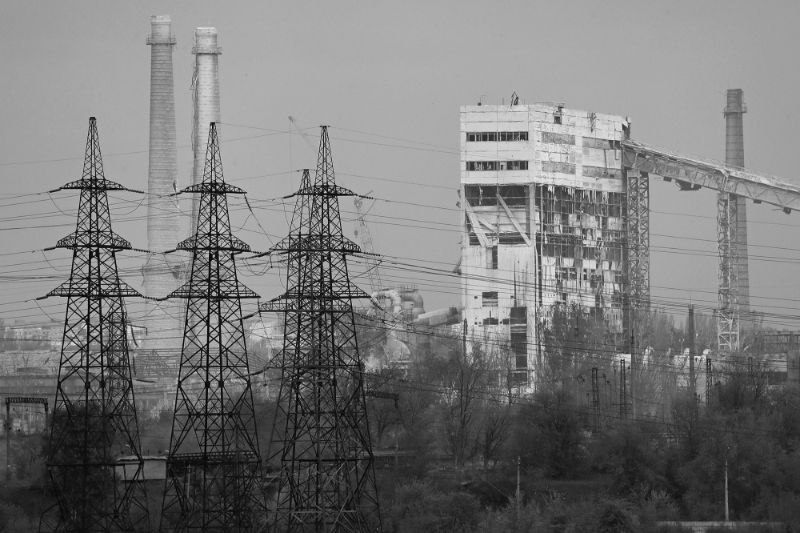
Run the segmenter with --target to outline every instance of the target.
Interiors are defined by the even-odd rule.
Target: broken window
[[[496,245],[491,247],[491,269],[498,269],[498,245],[497,247]]]
[[[466,161],[466,171],[485,171],[508,170],[529,170],[528,161]],[[574,175],[574,165],[572,165],[573,169],[572,172]]]
[[[529,132],[525,131],[519,131],[509,132],[505,131],[503,132],[467,132],[466,137],[468,142],[510,142],[529,141]]]
[[[498,291],[487,291],[482,293],[482,307],[498,307]]]
[[[550,132],[542,132],[542,142],[545,143],[559,144],[576,145],[576,140],[575,135]]]
[[[484,319],[483,320],[483,325],[485,326],[498,325],[498,319],[494,317],[489,317]]]

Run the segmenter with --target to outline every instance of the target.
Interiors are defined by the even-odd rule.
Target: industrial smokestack
[[[743,122],[743,115],[747,110],[744,102],[742,89],[728,89],[727,94],[727,101],[724,113],[726,124],[726,146],[725,163],[739,167],[744,167]],[[736,235],[738,257],[736,266],[738,275],[738,305],[742,320],[746,320],[749,312],[749,279],[747,233],[746,199],[736,195],[737,214],[736,227]]]
[[[175,197],[168,196],[177,190],[177,157],[172,49],[176,42],[175,37],[171,35],[171,20],[169,16],[152,16],[151,21],[151,34],[145,43],[151,47],[150,119],[147,234],[150,253],[144,271],[146,296],[158,298],[166,296],[179,285],[179,260],[163,253],[176,247],[180,236],[180,211]],[[145,324],[148,332],[144,345],[145,349],[154,350],[163,355],[174,355],[180,352],[181,342],[180,305],[175,302],[155,302],[148,300],[146,306]]]
[[[220,131],[220,110],[218,57],[222,52],[222,48],[217,46],[217,29],[212,27],[202,27],[195,30],[195,45],[191,51],[196,56],[193,83],[193,129],[192,142],[194,161],[192,179],[193,184],[198,184],[202,182],[205,163],[206,149],[210,123],[215,122],[218,135]],[[191,234],[195,234],[197,214],[199,205],[199,195],[194,195],[192,206]]]

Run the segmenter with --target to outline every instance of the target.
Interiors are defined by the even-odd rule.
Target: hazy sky
[[[0,146],[1,317],[40,321],[45,317],[29,299],[44,294],[69,276],[69,251],[7,255],[46,248],[73,230],[77,195],[14,196],[46,191],[80,177],[89,115],[97,117],[107,177],[133,188],[147,189],[150,48],[145,45],[152,14],[171,14],[176,42],[174,59],[180,185],[188,184],[190,165],[192,38],[196,26],[216,26],[223,51],[220,61],[222,159],[226,178],[247,190],[259,221],[273,241],[288,231],[282,204],[262,201],[288,194],[299,181],[292,170],[314,165],[315,153],[300,135],[288,135],[291,114],[317,144],[319,124],[330,124],[334,162],[340,184],[379,198],[369,212],[377,252],[449,272],[458,259],[459,105],[500,102],[515,91],[527,102],[561,100],[569,107],[632,117],[634,139],[702,156],[723,159],[725,90],[742,87],[749,110],[745,117],[745,165],[794,181],[795,136],[800,78],[796,56],[800,43],[797,2],[351,2],[4,2],[0,19],[0,42],[4,56],[0,88],[4,124]],[[652,293],[655,304],[683,305],[690,297],[701,307],[715,306],[717,273],[714,192],[679,193],[674,185],[659,181],[651,182]],[[768,320],[777,327],[797,327],[800,213],[787,216],[768,205],[748,205],[752,305],[778,315]],[[460,303],[457,279],[385,268],[387,283],[418,283],[428,310]],[[139,248],[147,247],[141,196],[114,194],[114,228]],[[266,250],[271,243],[239,201],[231,204],[238,235],[256,250]],[[244,282],[268,299],[281,293],[279,271],[256,277],[244,269]],[[119,260],[127,281],[140,288],[142,255],[127,254]],[[64,301],[49,299],[38,303],[54,318],[62,321]],[[342,200],[345,220],[352,220],[352,201]],[[353,222],[345,222],[347,234],[352,238]]]

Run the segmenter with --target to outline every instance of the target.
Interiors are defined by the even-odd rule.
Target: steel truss
[[[73,256],[70,279],[46,295],[67,297],[67,306],[47,462],[47,472],[56,502],[44,510],[38,531],[101,532],[131,531],[149,528],[149,517],[143,483],[143,464],[131,376],[124,297],[141,295],[119,279],[115,253],[132,247],[130,243],[112,232],[107,192],[130,190],[105,179],[96,121],[93,116],[90,121],[82,179],[65,184],[59,190],[80,190],[76,232],[58,241],[56,248],[72,249]],[[127,455],[125,480],[120,480],[115,471],[119,454]]]
[[[232,235],[226,194],[244,194],[243,190],[224,182],[216,126],[211,122],[203,179],[201,183],[183,189],[182,193],[199,193],[200,197],[196,234],[178,244],[177,249],[192,252],[191,273],[188,283],[171,293],[168,297],[187,299],[185,326],[164,494],[161,531],[243,532],[260,531],[266,527],[266,512],[258,482],[260,460],[247,354],[242,322],[241,299],[259,296],[238,281],[235,260],[235,254],[251,251],[249,246]]]
[[[649,175],[645,172],[627,169],[627,227],[628,249],[628,268],[630,305],[635,309],[648,309],[650,302],[650,258],[649,235]]]
[[[717,198],[718,256],[719,265],[717,326],[718,334],[718,348],[721,353],[730,353],[739,351],[739,309],[738,302],[739,290],[738,267],[739,257],[737,232],[738,224],[738,205],[737,196],[731,193],[721,192]]]
[[[273,247],[270,253],[287,259],[287,293],[260,306],[261,311],[283,311],[286,317],[281,386],[269,462],[280,472],[275,520],[276,530],[290,532],[322,531],[331,532],[360,532],[381,530],[366,407],[363,368],[359,355],[352,304],[352,298],[368,298],[367,294],[350,284],[346,256],[361,252],[357,245],[343,236],[338,200],[339,196],[356,196],[353,192],[336,185],[327,128],[323,125],[314,184],[306,170],[299,190],[289,236]]]

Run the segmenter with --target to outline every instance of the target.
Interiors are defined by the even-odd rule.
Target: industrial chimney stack
[[[162,253],[175,248],[180,238],[180,212],[176,197],[168,196],[177,190],[177,155],[172,50],[177,41],[171,33],[171,20],[169,16],[152,16],[151,21],[151,34],[145,43],[151,47],[150,119],[147,234],[150,253],[144,268],[145,290],[147,296],[157,298],[164,297],[179,286],[179,258]],[[148,299],[144,321],[148,333],[143,347],[162,355],[176,355],[180,353],[181,343],[181,306],[172,301],[154,302]]]
[[[743,122],[743,115],[747,110],[744,102],[742,89],[728,89],[727,94],[727,101],[724,113],[726,124],[726,144],[725,163],[739,167],[744,167]],[[736,200],[736,211],[737,215],[736,226],[737,257],[738,297],[737,301],[742,320],[746,320],[749,313],[749,279],[747,233],[746,199],[737,195]]]
[[[217,46],[217,30],[213,27],[201,27],[196,29],[195,36],[195,45],[191,51],[196,56],[193,83],[193,119],[192,142],[194,161],[192,180],[192,184],[198,184],[202,182],[205,163],[206,149],[210,123],[215,122],[218,135],[220,131],[220,110],[218,56],[222,53],[222,48]],[[199,195],[195,195],[192,205],[191,236],[195,233],[197,215],[199,204]]]

